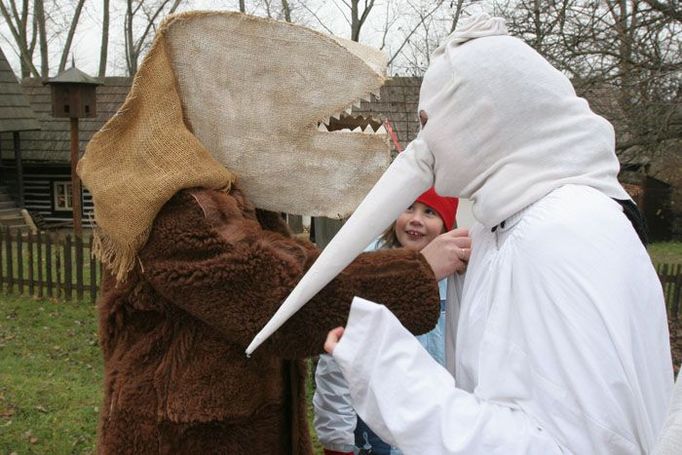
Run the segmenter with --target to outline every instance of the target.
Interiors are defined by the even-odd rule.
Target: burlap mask
[[[326,36],[300,26],[233,13],[195,12],[171,16],[164,21],[134,80],[131,90],[119,112],[92,138],[77,170],[93,197],[98,228],[96,253],[121,281],[134,264],[136,253],[145,244],[153,221],[160,208],[180,189],[192,187],[229,188],[238,174],[240,187],[259,208],[298,214],[339,217],[350,214],[388,165],[390,160],[386,135],[344,131],[330,133],[317,126],[373,93],[377,93],[384,81],[385,58],[382,53],[355,43]]]

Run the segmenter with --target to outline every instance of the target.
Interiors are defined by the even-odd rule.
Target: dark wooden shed
[[[13,175],[15,180],[14,185],[17,194],[13,194],[19,207],[24,206],[23,172],[20,135],[21,132],[40,130],[40,124],[13,72],[4,54],[0,48],[0,133],[11,135],[11,147],[13,158],[13,172],[6,172],[6,169],[0,169],[0,183],[4,184],[8,183],[9,175]],[[1,145],[9,145],[9,142]]]
[[[26,190],[25,206],[44,226],[55,225],[69,225],[72,221],[72,209],[64,204],[64,194],[68,193],[70,186],[70,120],[66,118],[56,118],[52,116],[51,88],[38,79],[24,79],[21,85],[41,125],[41,130],[28,132],[23,135],[21,144],[24,167],[24,177]],[[93,118],[81,118],[79,125],[79,150],[82,155],[89,140],[119,108],[125,99],[130,88],[131,79],[126,77],[106,77],[97,90],[97,115]],[[84,225],[88,225],[92,204],[90,194],[84,189],[82,196],[82,204]],[[10,138],[2,136],[2,157],[3,165],[12,159],[5,150]]]

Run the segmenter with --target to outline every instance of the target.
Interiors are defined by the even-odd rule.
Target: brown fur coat
[[[105,363],[104,398],[98,432],[98,452],[108,454],[233,454],[237,455],[312,454],[305,409],[305,365],[301,359],[320,352],[328,330],[345,323],[352,296],[357,295],[386,304],[415,333],[426,332],[436,324],[439,302],[437,282],[426,261],[417,253],[396,249],[363,254],[270,338],[249,360],[244,354],[245,347],[274,312],[318,254],[312,244],[293,239],[277,215],[258,215],[237,189],[228,194],[209,190],[181,190],[166,204],[156,218],[147,244],[139,253],[139,264],[122,285],[110,277],[104,279],[99,307],[100,337]]]

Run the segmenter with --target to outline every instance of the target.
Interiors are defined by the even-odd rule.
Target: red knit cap
[[[450,197],[445,197],[438,195],[433,187],[431,188],[418,197],[415,202],[420,202],[428,206],[438,213],[438,214],[443,221],[447,232],[450,231],[454,225],[459,201],[458,198]]]

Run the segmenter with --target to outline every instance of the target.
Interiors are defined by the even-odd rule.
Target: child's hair
[[[448,231],[457,227],[456,219],[455,217],[459,202],[459,198],[445,197],[438,195],[433,187],[431,188],[418,197],[414,202],[419,202],[427,206],[436,212],[443,222],[443,233]],[[388,248],[397,248],[402,246],[399,241],[395,232],[396,222],[395,220],[380,236],[377,243],[377,247],[381,249]]]
[[[379,249],[392,248],[397,248],[402,246],[398,240],[396,233],[395,234],[396,220],[380,235],[377,245]]]
[[[398,240],[396,233],[395,234],[396,220],[381,234],[377,243],[377,247],[380,249],[398,248],[402,246]],[[447,232],[447,228],[444,224],[442,233]],[[456,221],[453,226],[453,229],[457,227]]]

